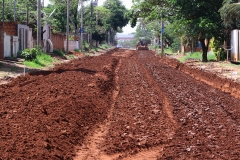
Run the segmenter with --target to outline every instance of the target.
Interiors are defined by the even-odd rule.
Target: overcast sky
[[[137,27],[133,28],[130,28],[132,27],[128,24],[127,26],[123,28],[123,34],[128,34],[134,32],[135,32],[136,28]],[[130,9],[132,5],[132,0],[121,0],[123,5],[126,5],[124,6],[128,9]],[[98,5],[101,6],[104,2],[106,0],[98,0]],[[47,6],[49,4],[49,0],[44,0],[44,6]]]

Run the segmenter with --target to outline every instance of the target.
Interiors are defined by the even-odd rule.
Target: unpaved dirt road
[[[70,159],[81,160],[105,160],[122,159],[126,160],[187,159],[218,159],[234,160],[240,159],[240,100],[239,85],[227,79],[221,79],[213,74],[190,68],[173,59],[157,56],[151,51],[139,51],[115,49],[102,55],[94,57],[87,57],[57,66],[52,70],[32,73],[17,78],[7,84],[0,86],[0,159],[55,159],[66,160]]]

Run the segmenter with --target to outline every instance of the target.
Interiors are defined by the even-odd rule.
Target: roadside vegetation
[[[60,61],[50,54],[44,53],[44,51],[39,47],[34,47],[36,48],[26,49],[21,52],[22,59],[23,58],[26,60],[22,63],[28,67],[33,68],[38,68],[53,67],[54,63]],[[76,49],[74,50],[75,52],[90,56],[94,56],[94,53],[104,51],[107,49],[111,48],[112,47],[106,44],[101,44],[103,45],[99,45],[99,47],[92,47],[92,49],[90,51],[89,49],[85,50],[82,52],[81,51],[80,49]],[[57,55],[61,58],[64,59],[68,59],[70,60],[79,57],[73,54],[65,54],[65,52],[60,50],[55,50],[57,49],[53,50],[53,54]],[[89,44],[86,45],[89,47]]]
[[[32,68],[42,68],[51,66],[54,61],[58,61],[56,59],[52,57],[48,54],[44,53],[42,49],[38,47],[34,48],[28,49],[23,50],[21,54],[22,58],[23,58],[26,60],[22,63],[25,65]]]
[[[184,62],[190,59],[193,60],[197,60],[201,61],[202,57],[202,52],[195,52],[193,53],[187,53],[183,56],[180,58],[179,57],[179,61]],[[207,57],[209,61],[216,61],[216,57],[214,53],[210,52],[208,53],[208,57]]]
[[[161,40],[163,39],[163,43],[166,48],[171,48],[174,53],[179,52],[187,55],[187,58],[199,58],[201,55],[201,61],[206,62],[210,60],[215,56],[207,54],[210,47],[218,59],[224,61],[226,58],[226,50],[224,50],[224,44],[229,45],[230,43],[230,36],[231,30],[239,28],[239,21],[240,17],[239,10],[240,5],[239,0],[214,0],[202,1],[190,0],[186,1],[180,0],[145,1],[144,1],[136,0],[128,13],[132,27],[137,26],[137,29],[135,35],[135,42],[142,38],[149,43],[148,44],[153,46],[161,44]],[[202,54],[193,54],[200,46],[202,49]],[[187,54],[191,50],[192,54]],[[208,5],[213,4],[215,5]]]

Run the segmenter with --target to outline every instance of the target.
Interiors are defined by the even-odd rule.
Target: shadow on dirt
[[[76,69],[61,69],[50,71],[41,71],[33,72],[29,73],[29,75],[36,76],[40,75],[44,75],[44,76],[48,75],[52,73],[58,73],[58,74],[69,71],[78,71],[88,74],[94,75],[94,74],[98,72],[96,71],[95,71],[83,68],[80,68]]]

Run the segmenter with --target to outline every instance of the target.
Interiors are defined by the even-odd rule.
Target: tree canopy
[[[90,4],[91,0],[83,0],[85,5],[84,6],[84,28],[85,32],[92,33],[94,39],[101,42],[106,39],[106,38],[110,30],[113,38],[115,34],[122,31],[122,28],[128,24],[129,18],[125,15],[128,11],[125,7],[120,0],[106,0],[102,7],[92,7],[92,9]],[[14,2],[16,2],[16,21],[21,24],[31,25],[31,27],[35,27],[37,23],[37,0],[5,0],[5,4],[4,9],[5,10],[4,17],[4,21],[14,21]],[[50,0],[51,4],[46,7],[42,7],[42,26],[46,23],[50,24],[54,27],[54,31],[64,33],[66,32],[67,16],[67,5],[66,0]],[[81,25],[81,19],[80,14],[81,10],[79,0],[70,0],[69,11],[69,26],[71,34],[75,34],[78,32]],[[54,10],[54,13],[49,18],[49,16]],[[0,0],[0,3],[2,4],[3,0]],[[0,6],[2,11],[2,5]]]
[[[193,37],[190,39],[197,39],[200,41],[202,48],[202,61],[207,61],[207,53],[209,45],[210,39],[214,37],[215,39],[219,39],[223,40],[224,34],[224,27],[222,24],[222,20],[218,10],[222,7],[223,0],[203,0],[199,1],[193,0],[147,0],[144,1],[140,0],[133,0],[134,4],[129,13],[131,23],[132,27],[136,25],[137,20],[143,18],[150,21],[158,19],[163,18],[165,22],[170,22],[171,26],[174,26],[172,31],[177,35],[181,37]]]
[[[240,26],[240,1],[238,0],[224,0],[223,5],[220,9],[219,11],[222,19],[223,20],[223,24],[228,28],[233,29],[239,28]],[[238,2],[238,3],[235,2],[239,1]]]

